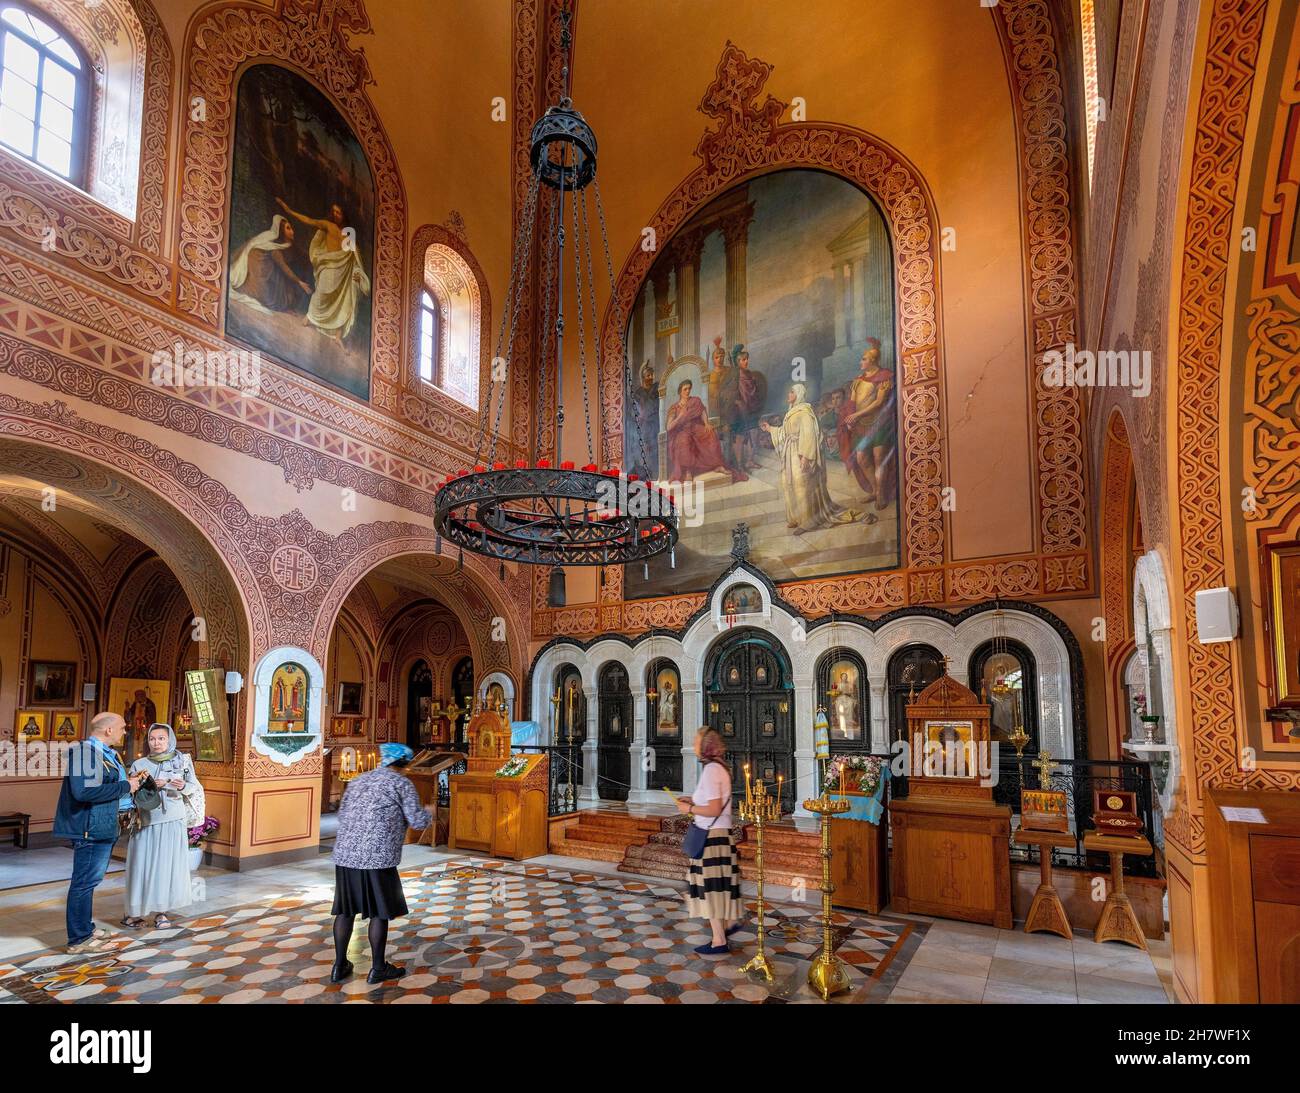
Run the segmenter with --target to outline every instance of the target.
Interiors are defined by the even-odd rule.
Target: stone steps
[[[567,824],[557,837],[553,837],[549,848],[552,853],[579,858],[617,863],[621,861],[629,845],[643,842],[648,836],[659,831],[660,820],[654,817],[640,817],[610,812],[591,810],[580,813],[575,821]]]

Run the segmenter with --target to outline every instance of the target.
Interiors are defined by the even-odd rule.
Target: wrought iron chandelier
[[[603,206],[596,182],[596,135],[569,98],[569,67],[563,73],[564,96],[533,125],[530,143],[531,182],[513,254],[509,286],[493,364],[492,383],[482,408],[474,466],[447,476],[436,491],[434,517],[436,534],[466,551],[499,560],[503,577],[505,561],[551,567],[548,604],[559,607],[565,602],[564,566],[604,566],[643,562],[675,547],[678,535],[677,507],[669,493],[616,467],[599,467],[593,439],[590,391],[598,387],[601,368],[588,194],[593,192],[611,295],[614,283]],[[534,428],[532,459],[499,459],[499,430],[518,327],[523,306],[539,209],[544,204],[548,221],[538,273],[542,305],[538,326],[540,346],[531,376],[540,414],[553,372],[555,398],[554,447],[559,465],[540,455],[542,429]],[[580,466],[561,457],[565,414],[564,381],[565,330],[564,291],[567,275],[576,287],[577,353],[586,427],[587,461]],[[562,12],[561,49],[570,47],[569,11]],[[573,247],[567,248],[566,210],[572,221]],[[647,466],[641,428],[637,428],[642,466]],[[590,332],[584,310],[584,287],[589,300]],[[573,252],[566,271],[567,249]]]

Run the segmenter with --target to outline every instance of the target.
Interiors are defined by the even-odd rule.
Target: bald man
[[[88,739],[70,746],[67,752],[67,771],[62,784],[52,834],[69,840],[74,851],[73,870],[67,899],[66,920],[69,953],[93,952],[105,947],[111,931],[95,928],[93,921],[93,893],[103,879],[119,832],[119,813],[130,809],[132,795],[143,781],[144,773],[129,776],[115,749],[123,743],[127,724],[121,715],[103,711],[90,720]]]

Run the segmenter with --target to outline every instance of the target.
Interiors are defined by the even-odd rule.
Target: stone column
[[[645,804],[651,795],[647,789],[648,775],[643,762],[648,743],[648,736],[646,720],[646,700],[644,689],[633,686],[632,691],[633,713],[633,736],[629,746],[630,754],[630,784],[628,804]]]
[[[677,288],[676,296],[680,322],[677,356],[700,355],[701,348],[699,276],[704,237],[703,232],[695,231],[673,242]]]
[[[640,367],[646,358],[645,345],[645,304],[648,293],[640,294],[632,307],[631,326],[628,351],[629,355],[630,369],[634,384],[639,383]]]
[[[893,280],[892,259],[886,234],[881,226],[880,230],[873,230],[865,260],[866,286],[865,319],[867,336],[877,337],[881,344],[881,366],[891,370],[896,366],[893,314]]]
[[[866,262],[864,256],[860,255],[852,260],[852,292],[851,296],[852,310],[851,318],[852,340],[854,345],[861,345],[867,336],[866,323],[866,305],[867,295]]]
[[[887,684],[883,682],[869,684],[870,694],[870,708],[871,742],[872,750],[876,752],[887,751],[889,747]]]
[[[834,311],[835,345],[837,350],[848,345],[848,326],[846,312],[846,296],[847,290],[844,265],[841,261],[835,260],[832,266],[834,278]]]
[[[815,756],[813,734],[813,720],[815,713],[815,693],[812,679],[795,679],[794,695],[795,735],[793,800],[795,815],[812,815],[802,808],[802,802],[816,795],[817,789],[816,771],[817,763]]]
[[[655,321],[652,333],[654,340],[654,360],[656,375],[661,381],[667,369],[669,359],[670,339],[657,337],[657,319],[660,308],[665,305],[669,298],[669,290],[670,270],[667,263],[656,264],[652,274],[651,282],[654,292],[653,314]]]
[[[708,724],[707,711],[705,707],[706,699],[701,686],[698,682],[690,683],[683,681],[681,685],[682,721],[682,792],[688,795],[693,793],[697,782],[698,770],[694,750],[696,733],[699,726]],[[691,710],[696,711],[693,719],[688,715]]]
[[[587,713],[587,728],[586,739],[582,747],[583,755],[584,782],[578,795],[580,800],[594,802],[599,800],[597,785],[598,759],[598,700],[595,688],[584,688],[584,696]]]
[[[748,228],[753,219],[754,209],[752,203],[726,219],[721,225],[724,238],[726,278],[726,347],[729,351],[734,344],[747,342],[747,242]]]

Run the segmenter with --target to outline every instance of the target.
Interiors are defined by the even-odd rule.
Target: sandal
[[[122,926],[128,929],[136,930],[144,928],[146,924],[145,919],[138,917],[125,917],[119,922]]]

